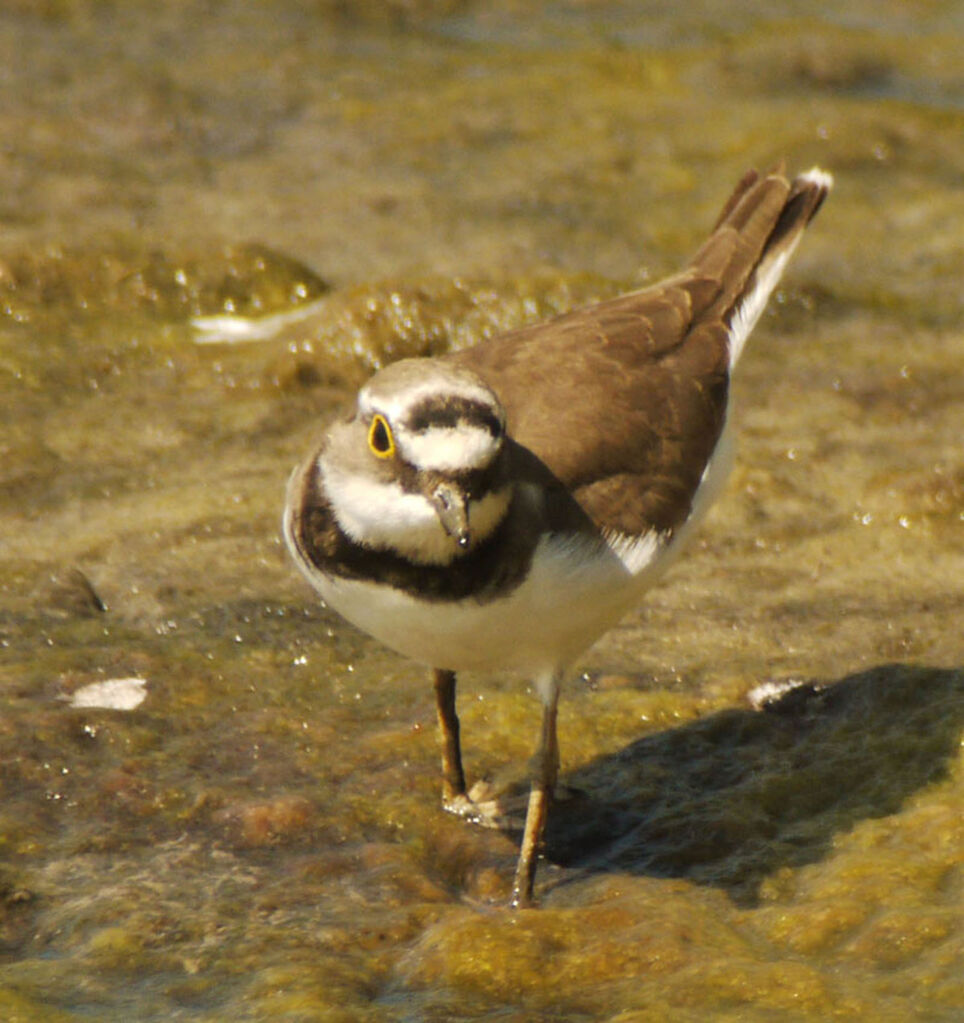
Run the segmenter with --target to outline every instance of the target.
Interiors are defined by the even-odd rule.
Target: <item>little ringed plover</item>
[[[832,187],[831,176],[816,168],[789,181],[780,168],[764,176],[751,171],[741,179],[708,239],[684,270],[660,283],[437,358],[406,359],[383,368],[363,386],[349,415],[329,425],[319,445],[290,478],[284,515],[284,539],[298,567],[330,607],[389,647],[433,669],[441,737],[444,805],[462,813],[468,805],[454,696],[456,671],[513,669],[531,678],[542,700],[543,713],[512,900],[515,905],[530,903],[540,840],[559,765],[556,718],[561,679],[579,655],[635,605],[680,548],[725,479],[728,463],[725,433],[730,376],[742,351],[805,228]]]

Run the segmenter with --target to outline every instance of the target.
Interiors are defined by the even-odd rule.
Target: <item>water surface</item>
[[[964,464],[961,459],[964,323],[964,19],[960,3],[740,4],[494,3],[216,5],[183,2],[7,4],[0,21],[3,59],[0,344],[0,1017],[13,1020],[697,1020],[958,1019],[964,1006],[964,754]],[[504,911],[516,851],[513,835],[470,828],[440,812],[431,688],[422,674],[319,607],[284,557],[277,530],[285,478],[331,414],[372,368],[400,355],[435,351],[617,292],[673,269],[699,242],[740,173],[785,157],[791,169],[825,165],[838,183],[749,347],[735,388],[741,452],[731,483],[690,552],[642,606],[589,653],[568,688],[559,723],[567,795],[553,817],[537,912]],[[539,713],[523,679],[465,677],[460,693],[468,773],[511,791],[524,780]],[[311,323],[276,342],[197,346],[192,314],[274,312],[321,300]],[[87,685],[142,678],[145,701],[127,712],[72,705]],[[762,712],[748,698],[761,684],[805,683]]]

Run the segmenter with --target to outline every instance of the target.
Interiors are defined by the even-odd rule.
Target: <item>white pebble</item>
[[[112,679],[90,684],[79,689],[72,694],[69,699],[70,706],[77,708],[97,708],[129,711],[138,707],[146,697],[146,680],[138,677]]]

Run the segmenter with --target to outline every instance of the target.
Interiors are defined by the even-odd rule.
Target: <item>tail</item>
[[[833,180],[830,174],[816,167],[788,181],[781,165],[763,178],[753,169],[743,177],[725,206],[711,235],[692,260],[687,275],[712,281],[715,286],[707,312],[715,312],[729,328],[729,350],[731,371],[805,229],[817,212],[832,187]]]

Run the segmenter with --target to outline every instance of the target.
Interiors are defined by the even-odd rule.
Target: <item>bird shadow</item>
[[[754,905],[762,880],[781,867],[797,867],[821,859],[835,836],[863,820],[895,813],[912,794],[947,775],[949,760],[958,752],[964,720],[964,671],[886,664],[828,683],[796,687],[758,710],[730,709],[671,730],[641,738],[616,753],[598,758],[563,779],[570,795],[554,804],[545,835],[547,859],[582,874],[615,871],[686,879],[725,890],[737,904]]]

